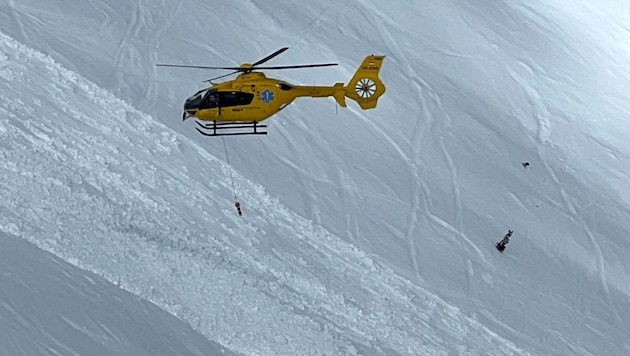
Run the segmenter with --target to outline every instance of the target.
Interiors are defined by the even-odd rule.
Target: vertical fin
[[[346,91],[345,96],[356,101],[363,110],[376,107],[378,99],[386,90],[385,86],[378,76],[385,55],[368,55],[363,61],[346,87]]]

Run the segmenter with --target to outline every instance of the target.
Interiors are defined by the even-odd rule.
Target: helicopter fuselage
[[[184,119],[192,117],[205,121],[239,121],[256,122],[265,120],[285,107],[298,97],[325,97],[332,96],[345,107],[345,99],[346,89],[343,83],[337,83],[331,86],[305,86],[293,85],[281,80],[266,77],[265,73],[253,71],[238,75],[235,79],[221,83],[214,84],[210,87],[200,91],[186,100],[184,107]]]
[[[325,97],[332,96],[340,106],[346,107],[346,98],[353,100],[364,110],[375,108],[379,98],[387,90],[378,75],[385,56],[373,54],[365,57],[347,84],[340,82],[330,86],[313,86],[293,85],[284,81],[267,77],[261,70],[271,70],[336,66],[336,63],[326,63],[268,66],[263,64],[287,50],[289,47],[283,47],[271,54],[253,63],[243,63],[239,66],[206,66],[175,64],[156,64],[156,66],[167,67],[232,70],[233,72],[207,80],[213,85],[199,91],[185,101],[184,106],[183,120],[193,117],[199,120],[197,130],[207,136],[251,134],[267,134],[257,129],[265,128],[267,124],[258,124],[278,112],[299,97]],[[219,83],[212,83],[213,80],[229,76],[236,73],[240,73],[235,79]],[[226,132],[235,129],[246,129],[252,131],[238,132]],[[210,121],[205,123],[200,121]]]

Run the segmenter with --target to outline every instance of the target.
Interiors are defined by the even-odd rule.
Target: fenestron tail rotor
[[[265,66],[259,66],[289,49],[289,47],[284,47],[252,64],[248,63],[243,63],[239,66],[206,66],[190,65],[168,64],[156,64],[156,66],[169,67],[184,68],[207,69],[217,69],[232,70],[233,72],[206,80],[208,81],[219,79],[237,73],[248,73],[254,70],[273,70],[286,69],[307,68],[331,66],[335,66],[338,64],[336,63],[302,64],[298,65]]]
[[[366,99],[371,97],[375,94],[376,90],[376,84],[373,79],[367,78],[360,78],[356,83],[355,87],[355,91],[359,97]]]

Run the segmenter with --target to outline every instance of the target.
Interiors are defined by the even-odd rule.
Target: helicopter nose
[[[196,110],[185,110],[183,113],[182,117],[182,121],[183,121],[189,118],[194,116],[196,112]]]

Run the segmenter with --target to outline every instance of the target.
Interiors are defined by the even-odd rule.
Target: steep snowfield
[[[96,263],[106,263],[130,282],[126,287],[163,305],[176,305],[178,288],[204,288],[203,283],[190,287],[187,282],[168,278],[168,295],[145,289],[150,283],[136,280],[164,274],[157,265],[182,264],[179,250],[203,251],[207,243],[238,262],[236,267],[209,267],[225,271],[244,270],[255,286],[236,288],[255,306],[261,292],[271,304],[302,299],[259,285],[271,269],[284,271],[284,278],[307,278],[302,305],[309,309],[321,302],[328,308],[283,314],[268,305],[252,318],[251,334],[233,335],[230,323],[209,327],[205,309],[194,307],[168,310],[198,317],[197,328],[242,352],[252,351],[250,340],[268,339],[265,323],[295,323],[280,332],[288,338],[272,347],[278,353],[295,351],[301,345],[329,345],[320,351],[342,353],[350,344],[367,353],[413,353],[425,337],[436,350],[476,344],[429,322],[427,328],[411,320],[421,314],[445,310],[403,298],[369,299],[372,290],[387,291],[381,279],[395,280],[401,294],[433,295],[464,313],[454,312],[463,324],[479,323],[519,349],[536,354],[628,354],[630,274],[630,164],[628,8],[622,2],[610,1],[500,1],[488,5],[464,1],[399,1],[396,6],[374,0],[341,2],[329,0],[298,4],[288,1],[217,4],[200,1],[133,1],[124,3],[68,0],[28,1],[0,1],[0,30],[45,53],[133,106],[105,103],[108,120],[88,112],[94,107],[79,99],[57,99],[50,105],[29,119],[37,123],[55,119],[41,113],[59,111],[57,120],[25,135],[44,135],[31,146],[56,153],[59,140],[83,157],[83,162],[72,154],[61,172],[37,160],[42,176],[96,186],[90,196],[106,196],[114,204],[105,210],[78,200],[74,208],[92,212],[59,226],[53,216],[67,214],[55,196],[45,201],[56,207],[39,219],[62,231],[94,230],[93,221],[104,231],[143,237],[152,243],[155,259],[140,270],[117,262],[122,258],[75,251],[74,240],[85,234],[73,233],[59,253],[105,275],[112,272]],[[350,77],[361,58],[368,53],[387,54],[381,76],[389,89],[375,110],[364,112],[353,106],[336,114],[332,100],[300,100],[270,120],[269,137],[226,140],[238,179],[237,190],[245,209],[245,220],[235,217],[221,142],[197,136],[189,123],[181,124],[181,101],[216,72],[155,69],[154,62],[217,65],[232,65],[255,60],[287,44],[292,49],[272,61],[276,64],[338,61],[338,68],[273,73],[291,82],[327,84]],[[378,327],[350,312],[344,322],[331,317],[351,303],[314,298],[311,292],[319,282],[329,292],[393,317]],[[509,227],[516,231],[506,254],[499,256],[492,246]],[[83,124],[67,121],[63,100],[78,100]],[[347,283],[370,270],[364,264],[382,267],[372,281],[357,286]],[[25,102],[42,94],[30,87],[13,94]],[[337,328],[323,331],[310,324],[322,317]],[[303,231],[303,226],[331,237],[326,243]],[[500,354],[504,351],[482,343],[470,349]],[[399,338],[386,337],[382,329],[405,330]],[[31,199],[23,205],[25,214],[42,204]],[[30,194],[9,190],[12,203]],[[238,310],[238,302],[229,299],[226,315]],[[13,158],[16,174],[30,172]],[[176,241],[174,258],[165,256],[172,241]],[[52,241],[41,235],[31,234],[36,241]],[[335,264],[331,256],[354,264]],[[532,165],[526,170],[519,164],[527,159]]]
[[[82,267],[98,273],[179,316],[212,339],[238,352],[257,354],[401,354],[410,352],[418,354],[479,353],[494,347],[500,355],[522,353],[515,346],[430,293],[402,279],[353,246],[291,212],[256,185],[236,175],[236,185],[250,203],[245,208],[246,218],[240,218],[233,212],[229,183],[214,178],[226,176],[226,166],[188,139],[177,134],[74,73],[60,67],[50,59],[15,42],[3,35],[0,42],[0,76],[6,89],[0,93],[0,127],[3,165],[0,226]]]
[[[0,232],[0,355],[14,356],[23,355],[134,355],[142,356],[173,355],[203,356],[214,355],[234,355],[230,351],[211,342],[191,329],[188,325],[154,305],[114,286],[96,275],[77,268],[19,238]]]

